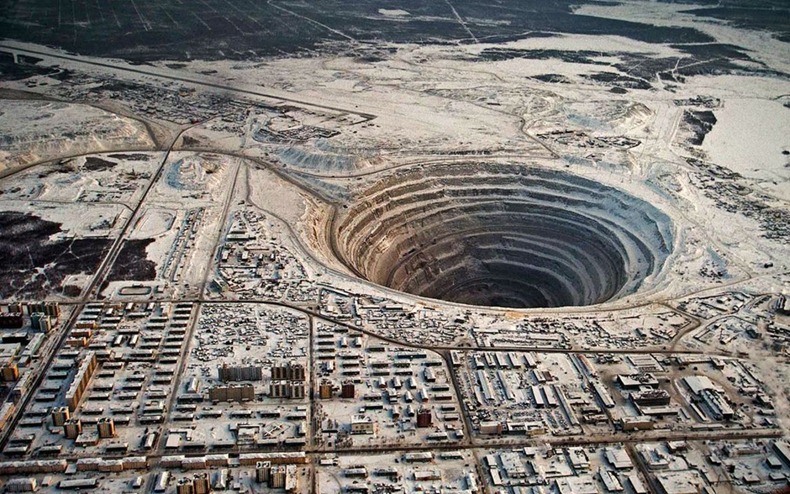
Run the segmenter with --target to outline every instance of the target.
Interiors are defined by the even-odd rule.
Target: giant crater
[[[622,190],[572,174],[531,165],[479,163],[447,164],[403,168],[363,191],[334,222],[334,252],[356,274],[372,282],[415,295],[462,304],[516,308],[539,308],[595,305],[625,297],[655,283],[672,251],[675,234],[671,219],[657,207]]]

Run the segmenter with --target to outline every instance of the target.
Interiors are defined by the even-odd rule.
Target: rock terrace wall
[[[370,281],[416,295],[465,304],[524,308],[596,305],[634,292],[661,270],[674,244],[671,220],[657,208],[622,191],[571,174],[521,165],[479,164],[433,165],[397,172],[368,189],[336,223],[337,253],[343,262]]]

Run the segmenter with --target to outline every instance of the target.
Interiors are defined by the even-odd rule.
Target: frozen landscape
[[[0,488],[5,492],[307,493],[664,494],[790,492],[790,6],[784,0],[578,1],[311,2],[234,0],[98,2],[12,0],[0,10]]]

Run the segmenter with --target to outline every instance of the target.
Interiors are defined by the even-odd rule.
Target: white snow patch
[[[783,150],[790,149],[790,139],[787,132],[790,127],[790,109],[786,108],[777,100],[745,99],[727,99],[722,108],[714,111],[717,121],[712,130],[705,138],[703,146],[713,162],[730,169],[750,179],[756,180],[763,187],[785,199],[790,199],[790,188],[787,183],[790,179],[790,157],[782,154]]]
[[[378,9],[378,11],[381,15],[393,17],[397,17],[410,16],[411,14],[407,11],[400,9],[385,9],[381,8],[383,9]]]

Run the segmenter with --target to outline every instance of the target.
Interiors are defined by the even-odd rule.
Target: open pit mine
[[[652,205],[625,192],[573,174],[526,165],[471,163],[413,168],[395,173],[367,189],[336,223],[337,252],[344,264],[357,274],[370,281],[411,294],[463,304],[520,308],[533,308],[593,305],[616,299],[654,285],[673,247],[673,224],[667,215]]]

